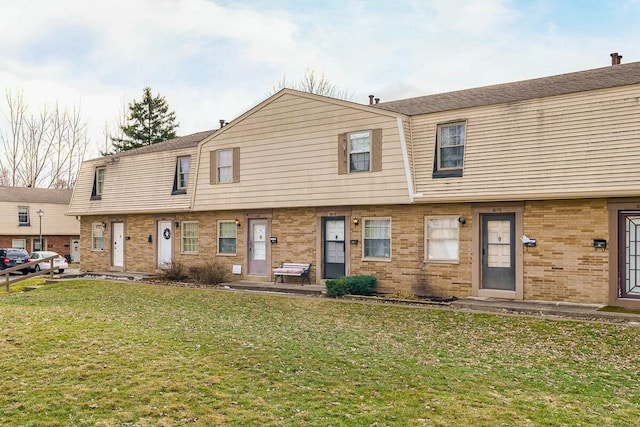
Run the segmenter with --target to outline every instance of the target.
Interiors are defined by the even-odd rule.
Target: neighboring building
[[[3,213],[3,219],[0,223],[0,247],[6,247],[23,248],[30,252],[37,250],[48,250],[57,252],[76,263],[80,261],[80,222],[78,218],[66,216],[73,190],[66,190],[20,187],[10,187],[0,186],[0,209]],[[42,244],[39,242],[42,234]]]
[[[470,296],[640,306],[640,203],[640,66],[639,62],[555,76],[384,103],[365,105],[284,89],[218,130],[167,141],[156,146],[83,162],[68,214],[81,216],[82,269],[90,271],[117,270],[150,272],[176,261],[189,264],[215,260],[226,265],[238,280],[270,280],[272,268],[284,262],[312,262],[311,281],[317,283],[340,275],[373,274],[378,278],[380,293],[410,292],[430,296]]]

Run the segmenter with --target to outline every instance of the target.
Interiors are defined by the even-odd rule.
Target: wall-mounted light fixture
[[[458,217],[458,221],[461,225],[465,225],[466,223],[466,218],[464,217]]]
[[[352,223],[356,226],[358,226],[359,225],[360,219],[356,217],[357,218],[353,218],[352,220]]]
[[[604,239],[594,239],[593,241],[593,245],[594,249],[602,249],[603,251],[606,250],[607,246],[607,241]]]
[[[237,227],[240,227],[241,225],[241,223],[239,219],[235,219],[235,223]]]
[[[175,221],[175,228],[179,228],[180,227],[180,223],[179,221]]]
[[[107,225],[106,222],[102,222],[101,224],[103,229],[106,229]]]

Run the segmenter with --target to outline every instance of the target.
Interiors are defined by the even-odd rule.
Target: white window
[[[198,222],[188,221],[190,222],[182,222],[181,228],[182,232],[181,238],[182,246],[182,253],[189,253],[194,254],[198,252],[199,230],[199,226]]]
[[[233,152],[232,148],[227,150],[221,150],[217,151],[217,183],[226,183],[233,182]]]
[[[18,209],[18,222],[19,226],[26,226],[30,225],[29,211],[29,207],[25,206],[19,206]]]
[[[12,239],[12,248],[17,248],[26,249],[26,240],[24,239]]]
[[[378,218],[366,219],[365,217],[364,221],[363,254],[365,258],[374,258],[391,259],[391,219],[387,218],[376,219]]]
[[[92,223],[92,251],[104,251],[104,228],[102,223]]]
[[[180,157],[177,159],[176,172],[176,186],[175,190],[181,191],[185,191],[188,185],[190,164],[190,157]]]
[[[99,167],[95,169],[94,186],[92,197],[100,198],[102,196],[103,192],[105,176],[105,167]]]
[[[237,233],[237,226],[234,219],[233,221],[218,221],[218,254],[232,255],[236,255]]]
[[[465,137],[465,123],[452,123],[448,124],[439,125],[437,131],[436,171],[459,170],[463,169]]]
[[[350,172],[355,172],[370,171],[371,147],[371,136],[369,131],[349,134],[349,168]]]
[[[459,258],[459,226],[458,217],[425,217],[425,260],[436,262],[458,262]]]

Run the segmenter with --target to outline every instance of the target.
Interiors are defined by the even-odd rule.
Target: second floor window
[[[184,191],[187,187],[189,178],[190,158],[188,157],[182,157],[178,159],[178,189],[183,189]]]
[[[224,183],[233,182],[233,150],[219,150],[217,153],[217,174],[219,183]]]
[[[102,197],[104,187],[105,173],[105,167],[97,167],[95,170],[93,190],[92,191],[91,200],[100,200]]]
[[[210,184],[236,183],[240,181],[240,151],[239,147],[224,149],[210,151]]]
[[[465,138],[465,123],[451,123],[438,125],[436,140],[436,151],[434,169],[434,177],[447,177],[462,176],[464,158]]]
[[[349,168],[350,172],[370,171],[370,158],[371,144],[370,131],[354,133],[349,135]]]
[[[189,155],[184,157],[179,157],[177,158],[173,190],[173,194],[185,194],[188,186],[189,176],[190,163],[190,159]]]
[[[30,225],[29,212],[29,208],[25,206],[19,206],[18,209],[18,220],[19,226],[26,226]]]

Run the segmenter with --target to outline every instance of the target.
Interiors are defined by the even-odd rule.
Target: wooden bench
[[[287,276],[301,277],[301,284],[303,287],[305,279],[309,285],[310,283],[309,273],[310,271],[311,263],[285,263],[287,262],[281,264],[281,266],[273,269],[274,281],[275,285],[279,276],[281,279],[281,283],[284,283],[284,277]]]

